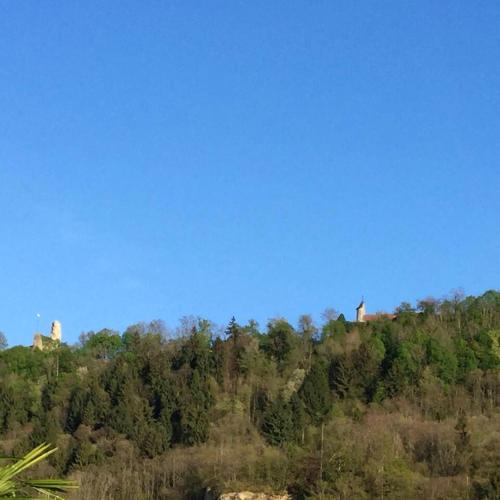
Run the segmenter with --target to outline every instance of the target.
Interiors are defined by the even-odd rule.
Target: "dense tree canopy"
[[[161,321],[130,325],[123,334],[107,329],[81,335],[79,346],[63,345],[49,352],[20,346],[0,349],[0,445],[4,454],[18,456],[44,441],[58,445],[58,452],[51,457],[51,473],[86,478],[74,498],[152,498],[195,497],[208,487],[217,490],[241,488],[289,492],[296,497],[359,498],[496,498],[500,487],[500,409],[500,293],[491,290],[479,297],[454,296],[445,300],[423,299],[415,305],[401,303],[395,319],[383,318],[363,324],[348,322],[342,314],[327,314],[323,325],[316,326],[309,315],[300,316],[297,328],[283,318],[271,319],[263,332],[254,320],[242,325],[233,317],[225,328],[216,328],[210,321],[193,317],[184,318],[173,336]]]

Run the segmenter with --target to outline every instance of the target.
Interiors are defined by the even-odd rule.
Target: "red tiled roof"
[[[366,321],[372,321],[380,319],[389,319],[391,320],[396,318],[395,314],[384,313],[381,313],[377,314],[366,314],[363,316],[363,320]]]

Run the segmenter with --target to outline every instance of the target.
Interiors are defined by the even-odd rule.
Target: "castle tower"
[[[33,348],[37,348],[41,350],[43,350],[43,345],[42,336],[40,333],[36,333],[34,334],[33,343]]]
[[[363,299],[356,309],[356,322],[365,322],[364,316],[366,315],[366,309],[365,304]]]
[[[61,333],[62,335],[61,328],[61,323],[57,320],[56,320],[52,322],[51,331],[51,338],[53,341],[57,341],[61,342]]]

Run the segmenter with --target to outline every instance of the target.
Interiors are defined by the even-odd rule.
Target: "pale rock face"
[[[242,492],[226,493],[220,496],[218,500],[289,500],[291,497],[288,495],[269,495],[262,493],[255,493],[247,491]]]
[[[41,350],[43,350],[43,346],[42,335],[39,333],[35,333],[33,340],[33,348],[37,348]]]
[[[61,324],[58,320],[54,320],[52,324],[51,331],[51,336],[52,340],[56,340],[60,342],[61,340],[61,335],[62,333],[61,328]]]

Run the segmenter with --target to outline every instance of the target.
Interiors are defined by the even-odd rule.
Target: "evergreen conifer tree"
[[[324,421],[331,407],[331,397],[329,388],[327,371],[323,363],[316,361],[312,366],[310,372],[307,374],[299,391],[299,395],[304,403],[305,408],[314,424],[318,424]]]
[[[276,400],[272,403],[264,415],[262,427],[262,432],[270,444],[276,445],[280,445],[293,439],[294,433],[293,419],[291,409],[280,394]]]

